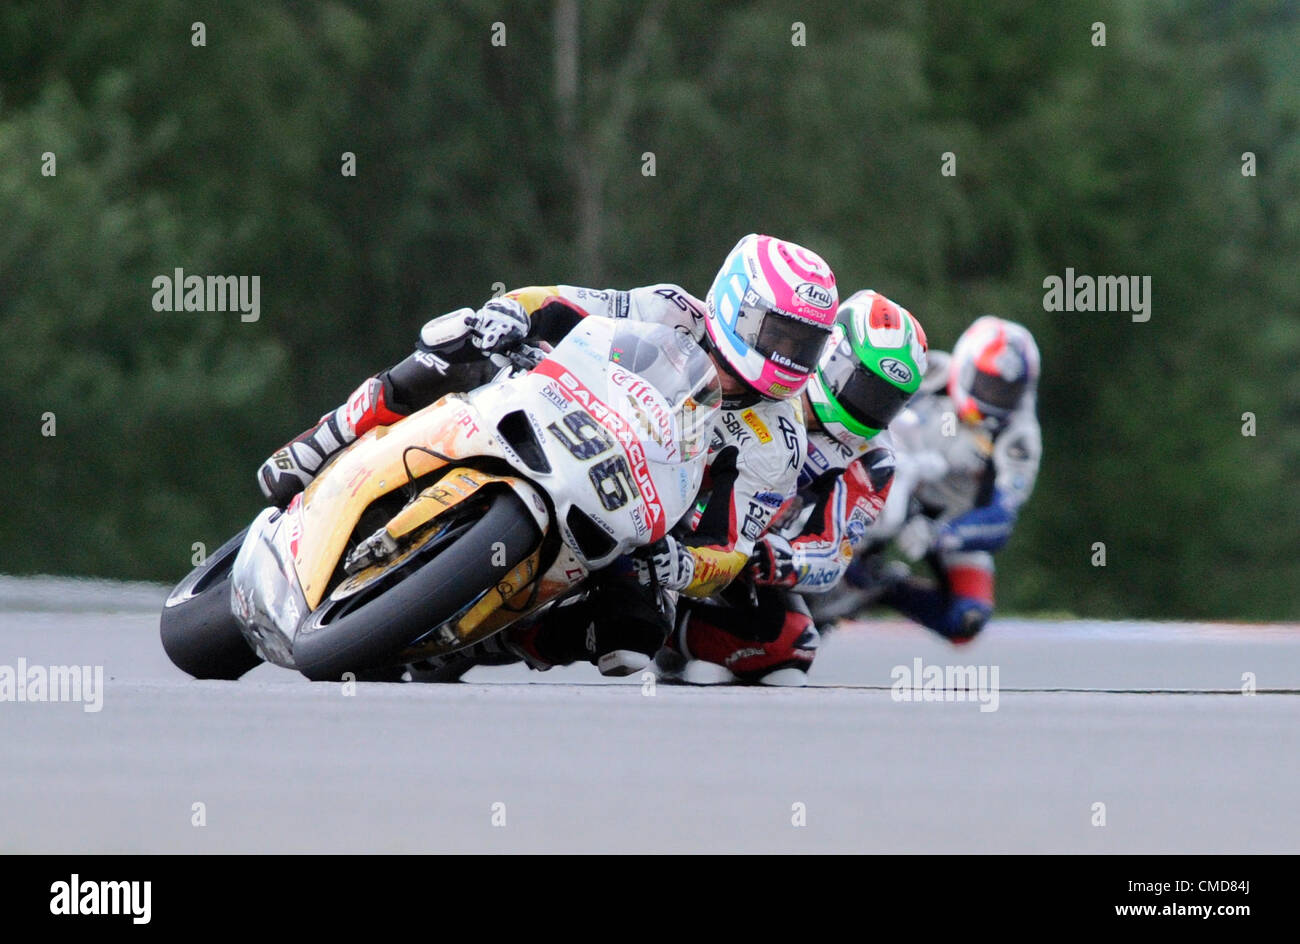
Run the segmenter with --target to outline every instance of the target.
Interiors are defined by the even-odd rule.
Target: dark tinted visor
[[[769,311],[763,321],[755,345],[760,354],[782,367],[799,373],[811,373],[820,357],[829,336],[827,327],[810,324]]]
[[[877,430],[884,430],[904,407],[912,396],[873,372],[861,368],[853,370],[846,380],[833,392],[840,406],[849,412],[854,418],[867,427]]]
[[[970,387],[971,396],[979,403],[993,410],[1006,413],[1014,409],[1019,402],[1026,388],[1026,382],[1023,375],[1015,380],[1008,381],[998,375],[984,372],[976,369]]]

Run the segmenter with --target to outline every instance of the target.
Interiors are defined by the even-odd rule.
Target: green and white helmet
[[[829,342],[806,389],[814,411],[829,435],[855,451],[865,447],[866,441],[886,428],[919,388],[926,371],[927,339],[918,321],[910,312],[873,290],[861,290],[841,303]]]

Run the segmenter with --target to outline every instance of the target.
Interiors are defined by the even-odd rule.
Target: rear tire
[[[406,647],[490,589],[538,547],[542,538],[531,514],[513,491],[506,490],[494,495],[488,508],[450,545],[380,595],[341,615],[327,602],[305,617],[293,641],[293,662],[306,677],[315,681],[338,680],[346,671],[361,676],[394,663]]]
[[[247,532],[246,528],[211,554],[203,564],[193,570],[170,594],[160,617],[160,635],[163,647],[171,661],[180,669],[195,678],[236,680],[262,661],[249,646],[231,609],[230,572]]]

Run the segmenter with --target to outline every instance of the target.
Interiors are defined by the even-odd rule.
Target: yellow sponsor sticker
[[[774,381],[769,387],[768,392],[770,396],[783,399],[792,392],[790,387]]]
[[[766,444],[772,442],[772,437],[767,428],[752,409],[746,409],[742,414],[742,420],[753,430],[761,444]]]

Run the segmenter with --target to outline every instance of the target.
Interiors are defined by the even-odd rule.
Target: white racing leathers
[[[794,401],[758,401],[749,403],[731,403],[726,400],[713,432],[701,504],[689,533],[684,539],[696,558],[695,578],[683,594],[697,599],[717,594],[742,572],[754,552],[756,543],[768,530],[781,507],[795,496],[798,473],[807,446],[806,431]]]
[[[820,637],[801,594],[826,592],[840,580],[884,502],[893,476],[894,460],[887,432],[852,450],[821,432],[810,432],[800,458],[797,495],[784,506],[769,534],[760,540],[747,579],[738,580],[718,599],[688,604],[668,646],[656,657],[661,671],[690,682],[734,681],[786,685],[802,685],[817,653]]]
[[[906,557],[926,559],[936,571],[937,585],[911,580],[888,592],[882,600],[952,640],[969,639],[982,628],[993,610],[993,556],[1010,538],[1019,512],[1033,490],[1042,456],[1041,433],[1032,392],[997,432],[960,422],[941,382],[947,373],[947,356],[931,351],[931,374],[921,392],[890,426],[898,462],[894,485],[883,511],[867,536],[875,546],[893,540]]]
[[[890,433],[885,431],[865,442],[860,449],[851,449],[820,430],[808,433],[808,443],[799,476],[797,498],[782,514],[773,530],[788,546],[788,556],[784,556],[784,546],[774,554],[769,583],[803,593],[824,593],[837,586],[855,555],[867,542],[870,528],[882,511],[895,474],[895,457]]]

